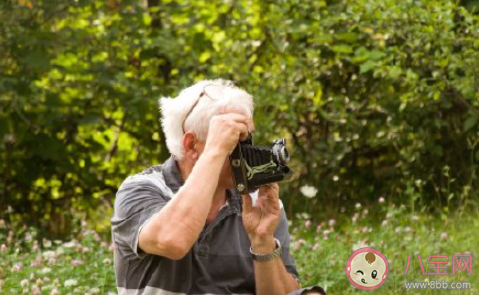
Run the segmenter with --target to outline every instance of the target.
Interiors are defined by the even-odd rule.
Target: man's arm
[[[265,262],[254,261],[254,265],[256,289],[257,295],[264,295],[268,294],[275,295],[275,294],[284,295],[299,289],[299,285],[292,275],[287,271],[283,262],[280,257],[279,257],[271,261]],[[262,254],[267,254],[273,252],[275,248],[274,238],[271,237],[268,242],[258,242],[252,245],[252,249],[255,253]]]
[[[236,113],[223,114],[212,118],[204,151],[199,157],[186,181],[171,201],[142,228],[139,237],[139,246],[144,252],[162,256],[177,260],[182,258],[189,251],[203,229],[211,206],[214,193],[217,187],[220,173],[226,158],[237,144],[241,134],[245,135],[247,132],[246,117]]]
[[[253,207],[250,195],[243,196],[243,223],[250,239],[253,252],[260,254],[267,254],[273,252],[276,246],[273,235],[278,224],[281,213],[281,209],[279,205],[278,188],[277,183],[259,188],[257,205]],[[293,291],[299,289],[299,284],[287,270],[282,260],[279,257],[271,261],[265,262],[254,261],[254,265],[256,289],[257,295],[284,295]]]

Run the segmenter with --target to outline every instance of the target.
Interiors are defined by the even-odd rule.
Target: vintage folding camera
[[[230,156],[230,162],[234,177],[236,189],[242,194],[255,191],[261,186],[266,184],[278,182],[289,179],[294,174],[286,164],[290,159],[290,155],[286,147],[286,143],[285,139],[280,139],[274,140],[272,147],[263,147],[253,145],[252,134],[249,133],[247,139],[239,142]]]

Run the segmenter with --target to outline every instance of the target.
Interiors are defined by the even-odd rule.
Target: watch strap
[[[271,261],[282,255],[282,247],[279,241],[275,237],[275,244],[276,246],[274,251],[270,253],[265,254],[255,253],[253,251],[251,246],[250,248],[250,252],[252,255],[254,261],[262,262],[266,262]]]

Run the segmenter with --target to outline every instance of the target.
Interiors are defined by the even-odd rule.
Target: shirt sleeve
[[[282,255],[282,259],[285,266],[288,272],[299,282],[299,277],[296,266],[295,262],[290,252],[290,235],[288,229],[289,224],[284,210],[282,207],[280,220],[277,228],[275,232],[275,238],[279,240],[283,248]]]
[[[141,258],[147,255],[138,246],[139,233],[145,224],[155,216],[167,203],[170,199],[167,193],[160,188],[155,182],[147,180],[148,178],[138,180],[129,178],[121,186],[116,195],[114,210],[114,214],[111,220],[112,226],[112,236],[118,247],[132,253]]]

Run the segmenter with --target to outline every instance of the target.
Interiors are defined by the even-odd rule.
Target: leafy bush
[[[478,17],[453,1],[371,0],[337,1],[170,1],[62,1],[8,0],[0,3],[0,41],[3,57],[0,61],[0,149],[1,153],[0,212],[12,207],[14,219],[30,216],[35,225],[57,235],[67,231],[71,222],[71,208],[95,217],[108,216],[116,188],[124,177],[168,158],[159,122],[156,100],[160,95],[173,95],[200,78],[229,77],[256,97],[257,142],[265,142],[284,135],[292,145],[297,180],[283,186],[283,197],[290,213],[305,208],[310,213],[334,216],[358,200],[366,202],[383,194],[397,197],[396,203],[407,203],[421,208],[471,204],[478,192],[479,96],[479,34]],[[305,185],[317,187],[319,197],[308,200],[299,195],[299,188]],[[108,226],[99,222],[99,228]]]

